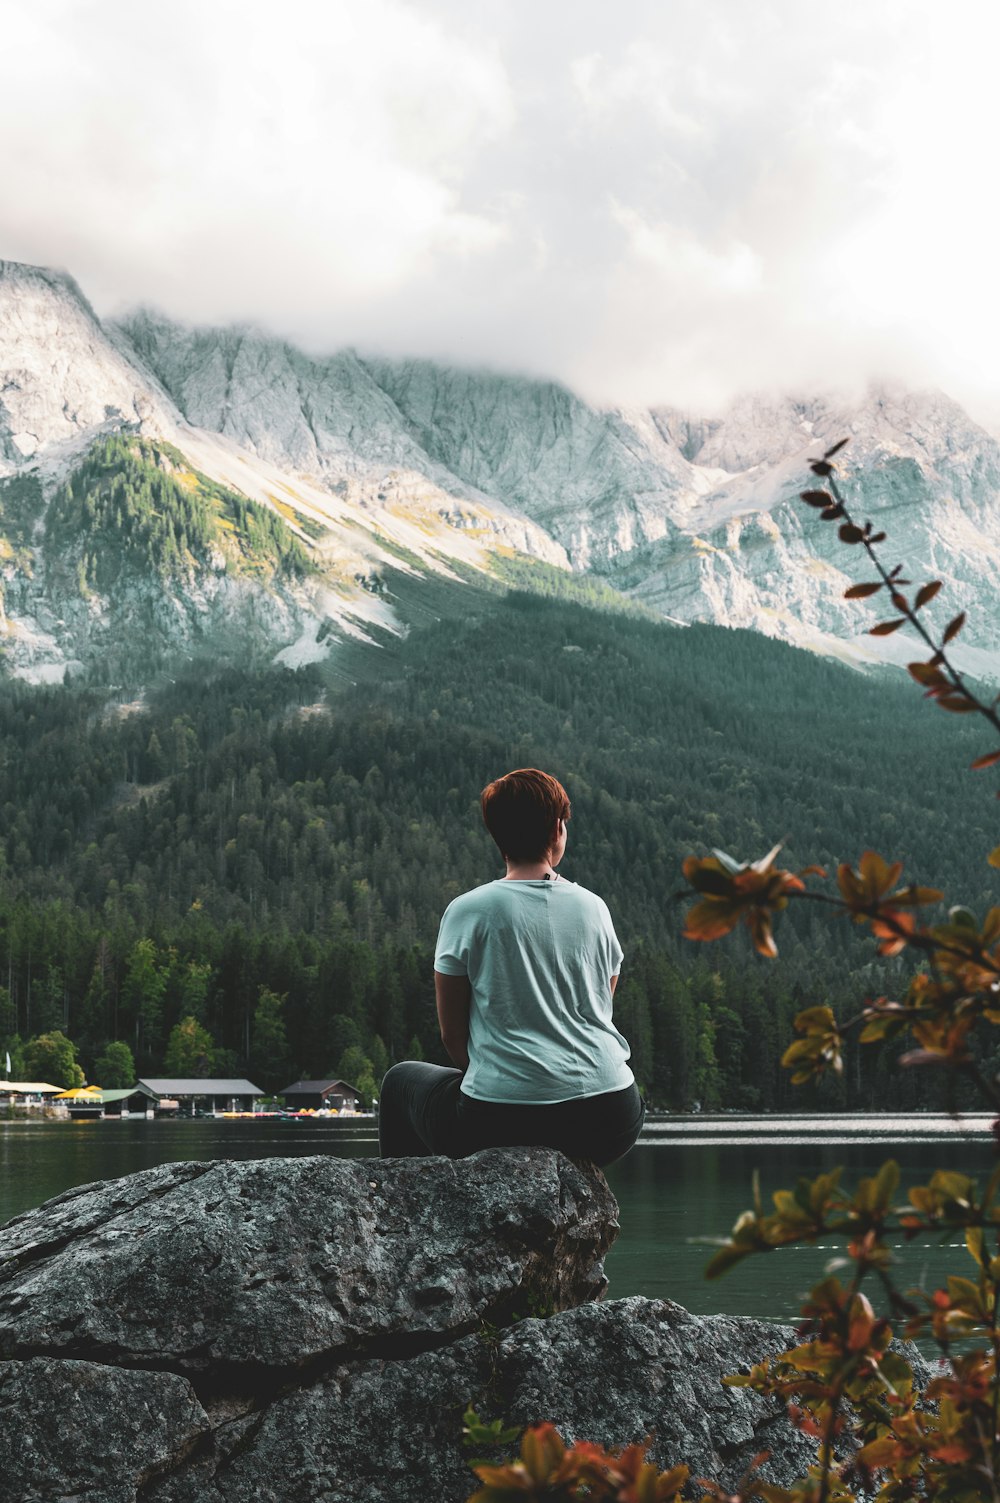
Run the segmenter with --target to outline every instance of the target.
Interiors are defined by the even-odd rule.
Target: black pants
[[[635,1144],[643,1124],[646,1109],[635,1084],[619,1091],[544,1105],[496,1103],[476,1100],[461,1092],[462,1071],[410,1060],[392,1067],[383,1079],[379,1101],[379,1136],[381,1157],[442,1155],[452,1158],[462,1158],[485,1148],[534,1145],[556,1149],[575,1159],[586,1158],[604,1167],[624,1155]]]

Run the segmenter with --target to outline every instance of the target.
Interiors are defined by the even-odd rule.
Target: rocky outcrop
[[[6,663],[27,677],[59,679],[68,662],[93,662],[119,636],[147,637],[164,652],[230,657],[244,638],[292,663],[322,658],[332,637],[401,630],[409,607],[391,590],[377,598],[364,585],[394,570],[409,586],[475,578],[495,550],[513,549],[558,566],[591,572],[670,619],[749,628],[862,664],[913,657],[905,635],[871,638],[880,603],[843,600],[857,560],[798,502],[811,454],[850,436],[843,460],[851,504],[889,533],[886,558],[914,578],[942,578],[949,591],[933,612],[968,610],[969,624],[955,650],[961,667],[978,676],[1000,675],[1000,630],[992,603],[1000,552],[1000,443],[944,395],[878,384],[855,396],[743,397],[710,418],[663,408],[597,409],[555,382],[420,361],[363,358],[348,350],[317,358],[253,328],[191,329],[148,311],[105,326],[69,276],[0,261],[0,580],[6,599]],[[155,571],[140,581],[133,601],[95,596],[45,569],[46,501],[98,434],[122,431],[168,440],[203,475],[278,511],[311,553],[317,573],[294,590],[249,573],[225,590],[194,571],[170,590]],[[3,481],[31,482],[33,498],[7,502]],[[13,529],[7,514],[20,508],[22,526]]]
[[[598,1296],[605,1286],[601,1260],[614,1234],[616,1207],[607,1187],[554,1155],[523,1150],[520,1161],[496,1152],[482,1155],[475,1166],[421,1158],[374,1163],[331,1158],[171,1164],[125,1179],[72,1192],[9,1224],[0,1240],[0,1356],[87,1359],[211,1376],[209,1387],[255,1388],[281,1375],[375,1350],[402,1356],[534,1308],[564,1309]]]
[[[619,1446],[651,1434],[661,1463],[687,1461],[697,1473],[734,1479],[770,1439],[777,1412],[754,1394],[722,1387],[720,1377],[785,1346],[789,1333],[753,1320],[697,1319],[673,1304],[636,1298],[603,1304],[603,1257],[617,1229],[617,1207],[601,1174],[543,1149],[490,1150],[465,1161],[304,1159],[176,1164],[69,1192],[0,1230],[0,1494],[5,1503],[68,1498],[117,1503],[287,1503],[304,1498],[420,1503],[466,1499],[475,1485],[460,1439],[464,1407],[520,1425],[551,1419],[568,1436]],[[782,1426],[771,1477],[786,1480],[803,1469],[802,1443]]]
[[[865,664],[899,656],[899,642],[868,637],[878,609],[842,599],[856,561],[796,498],[809,477],[808,457],[847,436],[852,440],[844,459],[859,512],[889,530],[891,555],[910,573],[946,580],[951,612],[969,608],[970,625],[959,651],[969,672],[996,674],[1000,639],[990,602],[1000,551],[996,498],[1000,490],[1000,444],[941,393],[908,391],[882,383],[852,397],[745,395],[711,418],[665,409],[595,409],[557,383],[486,371],[460,370],[421,360],[359,359],[349,351],[319,361],[249,330],[189,330],[145,314],[127,321],[123,333],[192,421],[225,433],[276,463],[352,489],[375,463],[379,495],[393,474],[421,477],[457,498],[438,512],[444,518],[474,499],[533,520],[579,570],[592,570],[670,618],[745,627]],[[538,536],[517,545],[540,556]]]
[[[107,336],[76,283],[67,274],[8,261],[0,263],[0,476],[14,470],[48,450],[75,444],[88,435],[109,428],[164,431],[173,423],[172,403],[157,382]]]
[[[409,439],[401,413],[349,351],[320,362],[252,331],[194,331],[137,315],[125,330],[100,320],[70,275],[0,260],[0,590],[4,596],[0,638],[6,668],[35,682],[60,682],[65,671],[114,658],[113,675],[122,671],[120,643],[130,644],[124,671],[134,682],[149,679],[162,655],[242,661],[244,648],[295,665],[325,657],[333,640],[402,631],[404,617],[388,592],[375,601],[363,582],[393,569],[414,580],[447,578],[488,567],[493,548],[514,549],[565,567],[566,552],[534,522],[443,469]],[[184,457],[182,465],[274,511],[297,533],[314,566],[305,580],[278,579],[251,543],[245,569],[209,569],[187,554],[167,573],[136,558],[113,590],[82,582],[75,568],[54,568],[47,543],[51,495],[74,474],[97,438],[124,434],[167,443]],[[115,550],[114,533],[101,537],[101,550]]]
[[[307,1389],[289,1392],[265,1409],[218,1426],[210,1445],[142,1495],[163,1503],[277,1503],[312,1496],[334,1503],[363,1498],[369,1503],[462,1503],[476,1487],[460,1437],[462,1412],[471,1400],[483,1416],[501,1416],[512,1425],[526,1426],[545,1418],[555,1423],[566,1439],[591,1439],[613,1448],[654,1435],[651,1457],[664,1466],[686,1460],[695,1476],[722,1477],[735,1482],[756,1453],[774,1449],[767,1477],[788,1482],[804,1472],[815,1450],[789,1430],[782,1414],[747,1392],[722,1388],[720,1377],[786,1345],[786,1333],[757,1321],[694,1317],[672,1303],[635,1298],[585,1307],[543,1319],[527,1319],[497,1334],[487,1331],[407,1360],[382,1359],[344,1364]]]

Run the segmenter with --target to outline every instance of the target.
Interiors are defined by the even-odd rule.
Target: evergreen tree
[[[94,1063],[95,1082],[107,1089],[122,1089],[132,1086],[136,1081],[135,1063],[130,1049],[127,1044],[121,1041],[109,1042]]]
[[[260,1084],[271,1095],[289,1080],[290,1058],[284,1019],[284,1005],[286,998],[277,994],[266,987],[261,987],[254,1012],[250,1061],[250,1068],[255,1082]]]
[[[378,1084],[375,1078],[371,1061],[357,1046],[352,1046],[345,1050],[338,1063],[335,1077],[355,1087],[363,1107],[369,1107],[378,1093]]]
[[[213,1041],[207,1030],[192,1017],[183,1018],[171,1031],[167,1046],[164,1067],[169,1077],[204,1079],[210,1076],[217,1061]]]

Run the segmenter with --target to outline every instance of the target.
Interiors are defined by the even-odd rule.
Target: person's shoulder
[[[497,899],[495,890],[497,883],[489,881],[454,897],[445,910],[446,914],[454,918],[473,916],[493,906]]]
[[[562,890],[582,907],[604,914],[608,913],[607,905],[601,896],[580,884],[564,879],[557,886],[557,890]]]

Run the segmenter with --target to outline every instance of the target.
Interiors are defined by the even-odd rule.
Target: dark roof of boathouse
[[[334,1087],[342,1087],[345,1092],[356,1096],[360,1094],[357,1087],[345,1081],[338,1079],[328,1079],[324,1080],[300,1080],[276,1093],[283,1096],[291,1094],[325,1095],[331,1092]]]

